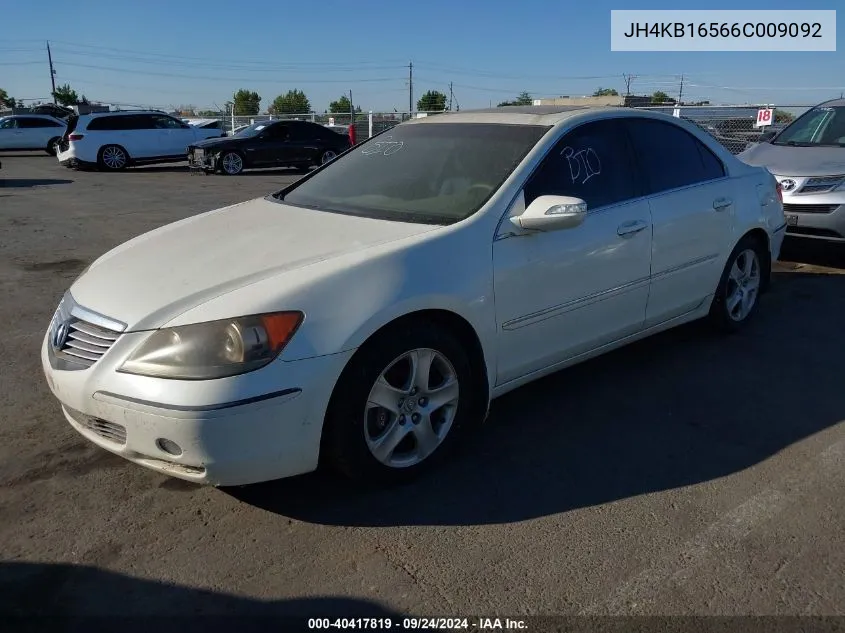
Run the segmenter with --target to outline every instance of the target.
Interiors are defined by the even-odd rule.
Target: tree
[[[424,112],[429,112],[442,111],[446,109],[447,95],[438,91],[430,90],[424,93],[417,103],[417,110]]]
[[[661,91],[655,91],[651,97],[652,103],[659,104],[667,103],[668,104],[675,104],[676,100],[669,97],[665,92]]]
[[[520,106],[533,105],[533,97],[526,91],[524,91],[519,94],[515,100],[511,101],[504,101],[499,103],[497,107],[512,106]]]
[[[795,116],[788,112],[779,109],[775,109],[774,114],[774,123],[779,124],[783,124],[785,125],[790,123],[794,120]]]
[[[259,114],[261,98],[257,92],[251,91],[244,89],[240,89],[233,95],[234,109],[234,115],[254,115]]]
[[[349,113],[351,109],[352,105],[347,95],[343,95],[335,101],[330,102],[329,107],[329,112],[334,113]]]
[[[60,105],[65,106],[69,106],[77,104],[79,101],[79,95],[72,89],[70,85],[67,83],[56,88],[56,90],[52,94],[56,102]]]
[[[267,111],[271,114],[290,114],[311,113],[311,105],[305,93],[299,90],[294,89],[289,91],[285,94],[276,97]]]
[[[199,117],[209,118],[220,117],[223,113],[219,111],[211,110],[201,110],[195,113]]]
[[[0,88],[0,106],[4,106],[12,108],[16,107],[16,101],[13,97],[9,96],[7,92],[4,89]]]
[[[600,87],[592,94],[593,97],[616,96],[620,96],[617,90],[610,88],[604,88]]]

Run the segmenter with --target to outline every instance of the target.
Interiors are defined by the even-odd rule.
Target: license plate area
[[[194,149],[193,152],[193,159],[196,161],[200,161],[204,160],[205,155],[203,149]]]
[[[787,214],[785,217],[787,226],[797,226],[798,224],[798,216],[793,214]]]

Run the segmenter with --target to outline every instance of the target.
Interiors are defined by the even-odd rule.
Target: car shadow
[[[840,322],[845,311],[845,276],[787,272],[774,274],[772,287],[754,321],[744,331],[728,336],[713,333],[705,322],[691,323],[557,373],[496,399],[485,427],[472,434],[461,453],[417,481],[395,488],[359,488],[325,472],[226,490],[241,501],[284,516],[320,524],[352,526],[459,525],[511,523],[714,480],[754,466],[792,444],[837,424],[845,417],[845,393],[841,381],[845,344]]]
[[[0,172],[0,188],[23,188],[69,184],[73,183],[75,181],[68,179],[18,179],[14,178],[10,179],[6,179],[2,178],[2,172]]]
[[[1,562],[0,567],[0,617],[4,621],[3,630],[90,631],[145,630],[186,632],[191,630],[214,631],[307,631],[309,618],[390,618],[395,626],[400,626],[403,616],[371,601],[337,596],[325,596],[269,601],[258,600],[212,591],[133,577],[85,565],[15,562]]]
[[[783,243],[779,261],[792,262],[845,270],[845,244],[827,242],[819,240],[795,238],[787,238]]]

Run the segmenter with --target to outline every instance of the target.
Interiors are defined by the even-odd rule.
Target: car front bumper
[[[832,242],[845,243],[845,190],[831,193],[793,193],[785,192],[783,197],[784,211],[787,223],[787,236],[828,241]]]
[[[317,468],[324,411],[336,381],[352,352],[290,362],[278,360],[262,369],[232,378],[203,381],[167,380],[117,373],[128,352],[150,333],[124,333],[109,352],[87,369],[67,370],[57,360],[47,333],[42,344],[42,365],[51,392],[59,400],[64,415],[73,428],[91,442],[130,461],[166,475],[197,483],[217,486],[244,485],[306,473]]]
[[[217,152],[207,152],[203,150],[198,151],[194,148],[189,148],[187,156],[189,169],[200,170],[209,172],[213,172],[217,170]]]

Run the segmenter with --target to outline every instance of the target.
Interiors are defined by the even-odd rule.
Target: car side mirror
[[[565,196],[545,195],[538,197],[530,203],[522,214],[510,218],[511,223],[522,229],[542,231],[549,231],[574,228],[582,224],[587,216],[587,205],[585,201],[579,198]]]

